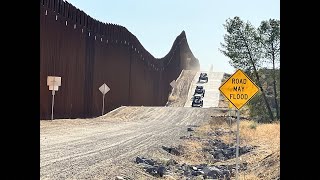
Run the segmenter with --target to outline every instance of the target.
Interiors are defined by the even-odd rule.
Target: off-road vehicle
[[[201,82],[202,80],[206,82],[207,83],[208,82],[208,78],[207,73],[200,73],[199,79],[198,82]]]
[[[193,95],[192,107],[203,107],[203,100],[201,95],[197,94],[194,96]]]
[[[198,94],[202,95],[203,98],[205,94],[205,90],[203,86],[196,86],[195,90],[194,95]]]

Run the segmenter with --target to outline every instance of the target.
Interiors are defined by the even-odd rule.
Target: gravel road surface
[[[40,121],[40,179],[114,179],[116,175],[130,177],[136,179],[155,179],[146,173],[134,163],[134,159],[138,156],[148,156],[161,151],[161,145],[170,146],[178,144],[181,136],[188,135],[187,128],[191,126],[198,125],[207,120],[212,114],[219,115],[223,114],[221,109],[208,108],[164,107],[121,107],[101,117],[90,119],[76,119],[44,120]]]

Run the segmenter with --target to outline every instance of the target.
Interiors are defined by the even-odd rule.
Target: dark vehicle
[[[203,86],[196,86],[196,88],[194,94],[194,95],[198,94],[202,95],[203,98],[205,93],[205,88],[204,90]]]
[[[193,98],[192,104],[192,107],[202,107],[203,105],[203,101],[202,96],[197,94],[197,96],[196,94]]]
[[[199,80],[198,82],[202,82],[200,81],[203,80],[207,83],[208,82],[208,78],[207,73],[200,73]]]

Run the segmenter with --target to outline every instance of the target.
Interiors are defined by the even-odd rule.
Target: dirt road
[[[121,107],[113,111],[102,117],[91,119],[57,120],[40,122],[40,179],[113,179],[118,175],[128,176],[135,179],[155,179],[147,174],[133,162],[136,156],[150,156],[158,152],[162,153],[161,145],[170,146],[179,143],[181,136],[188,134],[187,127],[203,123],[212,114],[218,115],[223,113],[218,109],[174,107]]]
[[[160,147],[165,146],[173,146],[177,145],[182,141],[179,137],[188,135],[187,128],[191,126],[197,126],[207,121],[211,115],[221,116],[226,112],[220,108],[201,108],[183,107],[187,100],[190,85],[193,79],[198,77],[194,71],[183,71],[177,80],[177,87],[173,89],[171,96],[174,97],[172,101],[167,103],[167,107],[121,107],[101,117],[90,119],[64,119],[49,121],[40,121],[40,179],[115,179],[116,176],[128,177],[136,179],[156,179],[143,171],[144,170],[133,162],[137,156],[154,157],[167,157],[169,154]],[[221,82],[221,73],[215,74],[209,73],[209,78],[208,87],[215,82]],[[205,96],[210,97],[218,92],[216,88],[215,93],[210,92]],[[218,106],[217,102],[214,106]]]
[[[196,86],[203,86],[205,90],[205,95],[203,98],[203,108],[214,107],[218,107],[219,105],[220,94],[219,87],[221,86],[221,82],[223,78],[224,74],[223,72],[216,72],[202,71],[196,73],[192,81],[189,89],[188,96],[186,102],[184,106],[187,107],[191,107],[192,103],[192,100],[193,96]],[[208,77],[208,82],[198,82],[199,77],[201,72],[203,72],[207,73]]]

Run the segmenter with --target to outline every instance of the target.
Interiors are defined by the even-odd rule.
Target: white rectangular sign
[[[47,86],[61,86],[61,77],[53,76],[48,76],[47,79]]]

